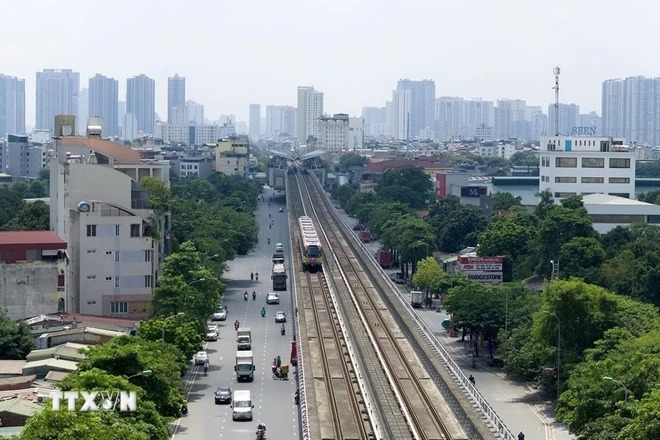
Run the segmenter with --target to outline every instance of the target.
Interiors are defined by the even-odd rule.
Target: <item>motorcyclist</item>
[[[256,281],[258,281],[259,277],[258,271],[257,273],[256,271],[255,276]]]
[[[268,238],[267,241],[268,244],[270,244],[270,238]]]
[[[235,330],[237,331],[239,329],[240,323],[237,319],[234,324]]]
[[[204,374],[206,375],[208,373],[209,363],[207,360],[204,365]]]
[[[244,300],[247,301],[248,299],[248,293],[246,290],[244,293]]]
[[[281,334],[284,335],[285,335],[285,326],[286,325],[282,324],[281,329]]]
[[[278,355],[276,359],[276,363],[278,368],[282,367],[281,366],[281,357]]]
[[[252,281],[253,279],[254,281],[254,274],[252,271],[250,275]]]
[[[299,389],[297,389],[294,395],[294,402],[295,404],[299,404]]]
[[[257,427],[257,429],[255,433],[257,437],[257,439],[264,439],[265,437],[266,428],[264,424],[260,423],[259,423]]]
[[[261,315],[262,317],[265,316],[266,312],[266,311],[265,307],[262,307],[261,311]]]
[[[257,297],[256,291],[253,291],[252,294],[253,300],[256,300],[256,295]]]

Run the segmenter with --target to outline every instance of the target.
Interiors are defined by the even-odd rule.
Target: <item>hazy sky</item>
[[[325,94],[325,113],[344,112],[359,116],[362,106],[383,106],[400,78],[435,80],[437,96],[480,97],[484,99],[519,98],[545,109],[553,100],[553,66],[561,66],[561,101],[579,103],[582,112],[600,111],[601,84],[605,79],[630,76],[660,76],[660,34],[657,30],[660,4],[649,0],[351,0],[246,0],[222,1],[196,0],[169,2],[146,0],[22,0],[9,3],[0,16],[0,73],[26,78],[27,124],[33,125],[35,100],[35,72],[44,68],[71,68],[81,73],[81,87],[87,87],[89,77],[99,73],[120,80],[120,101],[125,99],[126,78],[142,73],[156,79],[157,97],[156,108],[161,118],[166,118],[167,77],[176,73],[186,77],[186,97],[204,104],[206,117],[213,119],[233,112],[239,120],[247,120],[249,104],[274,105],[296,105],[296,87],[309,84]]]

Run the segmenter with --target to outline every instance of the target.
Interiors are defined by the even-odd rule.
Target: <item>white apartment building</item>
[[[486,157],[500,157],[508,159],[516,152],[516,145],[509,143],[504,143],[500,142],[496,143],[492,142],[488,142],[479,145],[478,150],[479,156]]]
[[[336,114],[333,116],[323,116],[318,119],[318,148],[323,151],[332,152],[350,151],[362,149],[364,136],[364,118],[349,117],[348,114]]]
[[[312,87],[299,86],[297,100],[297,121],[296,125],[298,142],[301,144],[305,144],[309,136],[318,136],[318,126],[317,121],[323,114],[323,104],[324,96],[322,92],[318,92]]]
[[[603,137],[559,136],[541,137],[540,154],[540,176],[539,191],[549,190],[554,198],[558,199],[575,195],[586,195],[600,193],[620,197],[635,198],[635,171],[636,153],[625,144],[623,139]]]
[[[2,149],[1,156],[2,172],[15,177],[38,177],[40,171],[47,166],[49,159],[49,150],[47,146],[40,143],[35,143],[28,140],[28,136],[24,135],[20,136],[9,134],[7,140]]]
[[[198,146],[210,143],[214,144],[219,140],[229,135],[233,134],[233,126],[212,124],[202,125],[195,125],[183,124],[175,125],[158,122],[155,127],[154,139],[163,139],[163,142],[172,144],[183,143],[190,146]]]
[[[165,238],[170,227],[169,213],[156,213],[148,207],[148,194],[140,186],[141,179],[148,176],[157,178],[169,186],[169,163],[162,161],[142,161],[137,151],[114,142],[93,137],[63,137],[56,146],[56,155],[51,162],[50,186],[51,190],[51,228],[68,243],[67,253],[70,259],[67,269],[67,312],[104,316],[116,316],[136,318],[146,317],[151,309],[151,295],[166,248]],[[154,228],[160,231],[160,240],[152,238],[151,232]]]

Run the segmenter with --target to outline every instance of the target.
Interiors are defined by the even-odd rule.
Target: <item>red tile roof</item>
[[[132,148],[117,143],[109,140],[94,138],[74,136],[63,137],[60,144],[64,150],[67,146],[76,147],[85,147],[113,158],[116,164],[136,164],[140,163],[140,153]]]
[[[62,249],[66,249],[67,243],[58,237],[56,233],[52,231],[7,231],[5,232],[0,232],[0,245],[42,245],[46,244],[51,245],[60,245]]]

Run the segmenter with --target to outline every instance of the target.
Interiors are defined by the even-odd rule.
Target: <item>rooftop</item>
[[[67,249],[67,243],[58,237],[56,233],[52,231],[8,231],[4,232],[0,232],[0,245],[58,245],[63,249]]]
[[[621,197],[599,193],[597,194],[591,194],[582,196],[583,203],[591,205],[597,204],[598,205],[608,205],[631,206],[655,206],[652,204],[648,203],[637,200]]]
[[[43,408],[42,406],[27,399],[20,397],[11,397],[0,400],[0,413],[6,412],[14,414],[17,414],[29,417],[42,410]]]
[[[24,368],[24,371],[30,369],[44,367],[48,367],[54,369],[59,369],[69,371],[76,371],[78,363],[76,362],[62,359],[48,358],[30,362],[27,362]]]
[[[23,368],[27,362],[24,360],[0,360],[0,376],[7,375],[21,375]]]
[[[103,139],[77,136],[68,136],[61,139],[60,144],[64,149],[68,146],[73,147],[86,147],[93,151],[97,152],[113,159],[116,164],[138,164],[141,162],[139,152],[129,147],[119,144],[115,142]]]
[[[372,163],[366,164],[363,168],[363,172],[383,172],[390,169],[398,169],[407,166],[415,166],[426,169],[452,168],[449,165],[437,162],[401,159],[395,159],[393,160],[386,160],[376,163]]]

